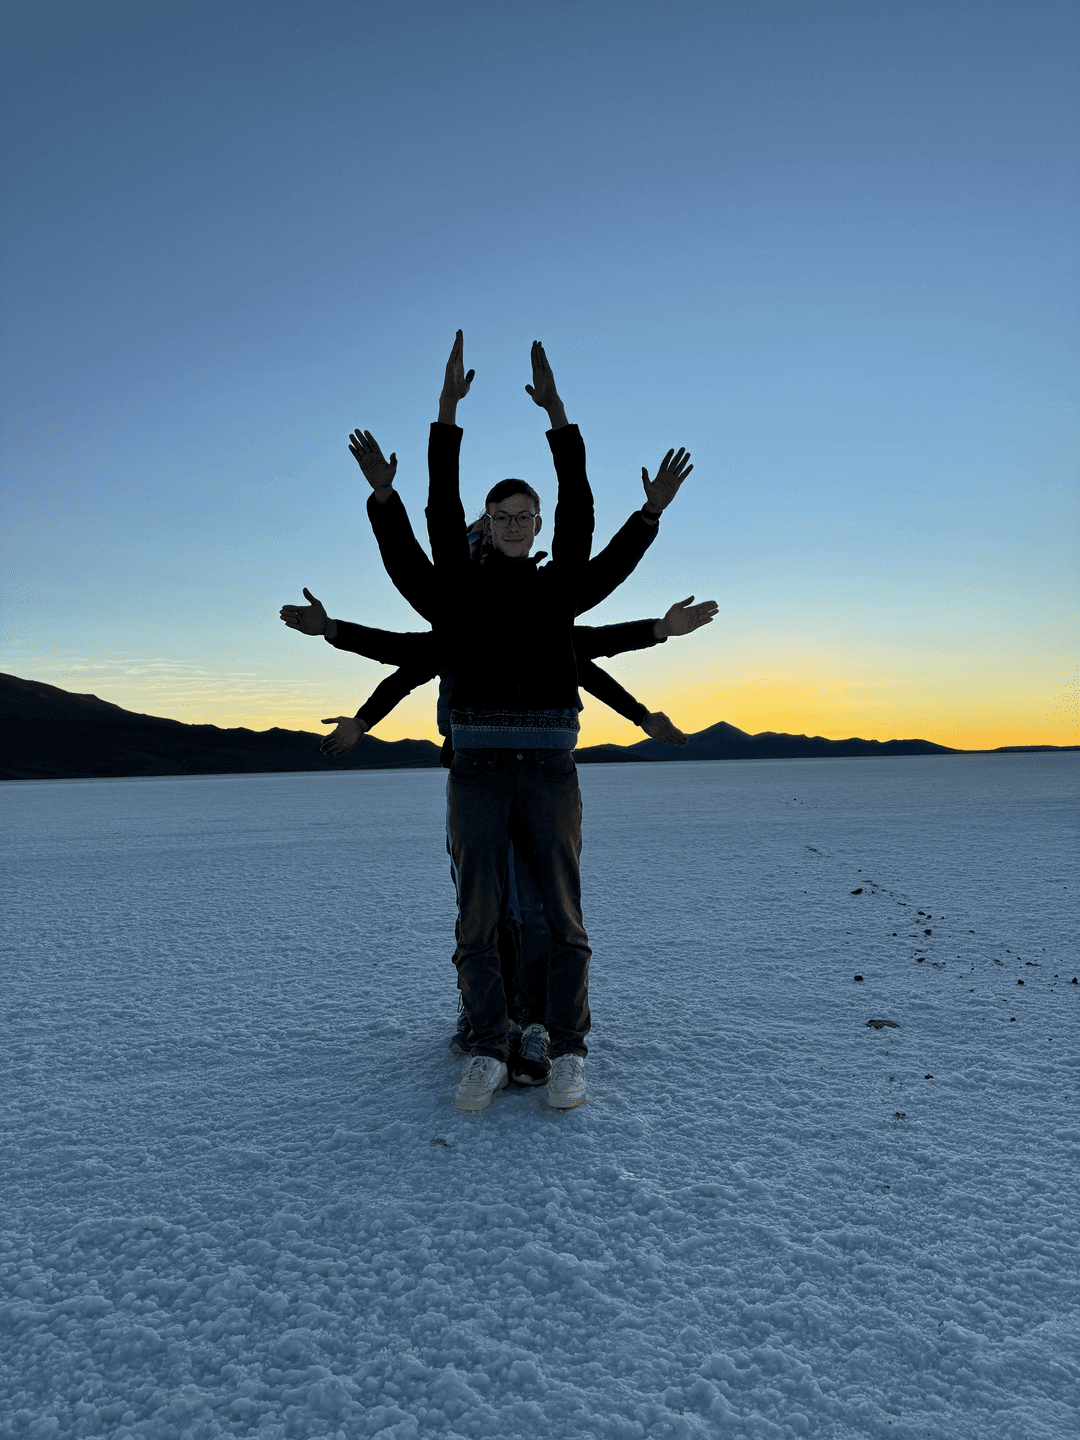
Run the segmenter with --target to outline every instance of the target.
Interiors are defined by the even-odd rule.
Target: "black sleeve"
[[[575,625],[573,629],[573,643],[578,660],[593,659],[599,656],[611,656],[633,650],[649,648],[658,644],[666,643],[666,639],[657,639],[653,633],[654,619],[596,627]]]
[[[646,707],[638,701],[606,672],[590,660],[579,660],[578,673],[579,684],[591,694],[636,725],[649,713]]]
[[[367,503],[367,511],[386,571],[396,588],[414,609],[431,623],[436,607],[434,592],[434,571],[432,563],[417,541],[404,506],[398,494],[394,492],[390,499],[381,505],[372,494]]]
[[[369,731],[382,719],[407,695],[415,688],[433,678],[436,672],[419,667],[406,668],[402,667],[380,683],[356,713],[356,718],[364,721]]]
[[[429,487],[426,513],[429,541],[435,566],[441,574],[468,564],[470,560],[466,518],[460,497],[459,467],[461,442],[463,433],[460,427],[435,422],[430,426],[428,452]]]
[[[589,558],[594,527],[594,502],[587,474],[585,446],[577,425],[568,425],[546,432],[558,479],[558,493],[551,544],[552,561],[562,567],[572,567],[577,570],[585,566]]]
[[[437,668],[435,635],[431,632],[396,632],[377,629],[338,619],[336,636],[327,642],[336,648],[358,654],[385,664],[415,668],[427,668],[433,674]]]
[[[656,537],[659,524],[650,524],[639,509],[633,513],[604,549],[588,563],[579,597],[578,614],[582,613],[600,603],[628,578]]]

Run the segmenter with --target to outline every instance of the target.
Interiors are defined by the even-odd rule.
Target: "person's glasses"
[[[509,530],[511,526],[517,526],[523,529],[532,529],[535,516],[535,512],[521,512],[517,514],[508,514],[500,512],[491,517],[493,526],[501,531]]]

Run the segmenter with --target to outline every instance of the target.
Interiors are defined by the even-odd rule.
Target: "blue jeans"
[[[448,781],[448,826],[452,865],[458,892],[457,945],[454,958],[464,1005],[470,1022],[473,1052],[507,1060],[510,1010],[517,1007],[526,1019],[546,1019],[552,1055],[587,1052],[584,1038],[589,1029],[588,968],[590,953],[580,909],[581,802],[573,754],[568,750],[490,750],[457,750]],[[522,927],[526,945],[512,983],[505,985],[506,946],[500,952],[500,925],[509,917]],[[514,873],[516,897],[510,898],[510,873]]]
[[[547,1024],[547,988],[548,964],[551,941],[542,895],[527,865],[516,861],[512,842],[508,854],[507,882],[500,919],[499,942],[509,1017],[523,1028],[533,1023]]]

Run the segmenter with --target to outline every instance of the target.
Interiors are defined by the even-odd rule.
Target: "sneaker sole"
[[[485,1110],[491,1105],[493,1097],[497,1090],[505,1089],[508,1079],[504,1077],[500,1084],[493,1090],[487,1092],[483,1095],[477,1097],[475,1102],[459,1099],[455,1094],[454,1101],[454,1107],[460,1113],[475,1113]]]
[[[587,1102],[587,1093],[577,1098],[553,1098],[549,1095],[545,1097],[545,1102],[549,1108],[553,1108],[566,1109],[579,1107]]]
[[[544,1086],[548,1084],[549,1076],[535,1077],[525,1074],[513,1074],[512,1078],[515,1084],[526,1086]]]
[[[452,1040],[448,1047],[450,1054],[459,1057],[466,1057],[471,1054],[471,1051],[462,1047],[456,1040]]]

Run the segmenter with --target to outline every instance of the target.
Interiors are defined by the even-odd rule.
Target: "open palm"
[[[650,737],[670,746],[680,748],[688,745],[688,737],[674,725],[664,712],[650,712],[639,723]]]
[[[326,755],[339,755],[345,753],[361,740],[367,729],[366,723],[351,716],[336,716],[322,719],[321,724],[334,724],[336,728],[320,742],[320,753]]]
[[[314,636],[323,634],[327,619],[327,613],[321,602],[308,591],[306,586],[303,591],[304,596],[310,603],[306,607],[288,604],[281,607],[280,617],[289,628],[296,629],[309,636]]]
[[[718,603],[712,600],[695,604],[693,595],[671,606],[663,618],[663,625],[669,635],[674,636],[686,635],[711,622],[718,612]]]
[[[546,409],[559,402],[559,398],[554,377],[541,341],[533,341],[531,349],[531,359],[533,383],[524,387],[536,405]]]
[[[681,447],[677,454],[673,449],[669,450],[657,472],[655,479],[650,479],[647,469],[642,466],[642,480],[649,506],[655,510],[662,511],[671,503],[682,484],[694,467],[689,462],[689,452]]]
[[[370,431],[362,431],[358,429],[350,435],[349,448],[373,490],[379,490],[387,488],[392,484],[397,468],[396,452],[392,452],[389,463],[384,457],[379,446]]]
[[[471,370],[465,372],[463,357],[463,332],[458,330],[445,370],[442,398],[456,403],[468,394],[475,371]]]

